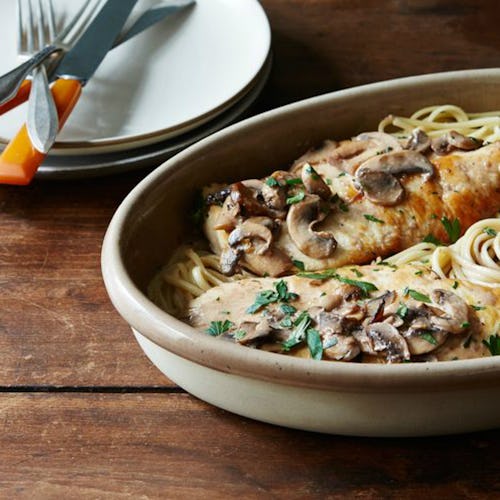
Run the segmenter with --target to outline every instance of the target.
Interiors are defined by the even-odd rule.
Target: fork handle
[[[11,99],[0,105],[0,116],[14,108],[20,105],[28,100],[31,87],[31,79],[25,79],[22,83],[18,90],[16,95]]]
[[[29,138],[26,125],[23,125],[17,134],[8,144],[0,156],[0,183],[6,184],[25,185],[29,184],[33,178],[38,168],[47,155],[34,148]],[[51,88],[58,115],[59,131],[74,108],[81,94],[82,84],[79,80],[73,79],[58,79]]]

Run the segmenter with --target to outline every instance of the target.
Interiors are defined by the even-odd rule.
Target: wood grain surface
[[[127,326],[109,303],[100,274],[100,250],[104,232],[121,199],[148,173],[147,169],[98,179],[63,181],[36,180],[30,187],[0,187],[0,498],[354,498],[500,498],[500,431],[429,439],[364,439],[322,435],[283,429],[237,417],[198,401],[167,380],[146,360]],[[498,66],[500,59],[500,2],[494,0],[262,0],[272,28],[274,61],[271,77],[252,114],[321,93],[380,80],[430,72]]]

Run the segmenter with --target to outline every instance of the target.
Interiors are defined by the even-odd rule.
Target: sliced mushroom
[[[354,138],[354,140],[361,141],[375,141],[379,146],[379,153],[386,153],[400,151],[403,149],[399,141],[392,135],[381,132],[373,131],[375,132],[365,132],[360,134]]]
[[[262,317],[258,322],[245,321],[240,324],[238,329],[245,332],[245,335],[242,335],[236,338],[237,342],[246,345],[254,342],[259,339],[266,337],[273,331],[267,319]]]
[[[420,128],[413,129],[413,131],[406,145],[405,144],[405,149],[412,150],[421,153],[425,153],[431,146],[431,141],[428,135]]]
[[[384,322],[370,324],[362,330],[359,330],[353,333],[359,344],[362,351],[372,355],[378,355],[382,354],[389,363],[395,362],[399,362],[410,359],[410,352],[407,344],[405,340],[394,326]]]
[[[338,361],[350,361],[359,355],[360,351],[360,348],[356,340],[350,335],[333,335],[325,337],[323,344],[324,347],[323,352],[323,358]]]
[[[261,254],[253,253],[246,253],[241,256],[242,262],[253,272],[261,276],[266,276],[277,277],[282,276],[288,273],[293,269],[294,265],[289,256],[279,249],[275,247],[271,247],[266,252]]]
[[[379,322],[383,320],[385,307],[393,302],[396,296],[395,292],[391,291],[387,291],[378,297],[372,299],[366,302],[366,312],[367,316],[366,321],[368,323],[374,323]]]
[[[247,219],[239,225],[229,234],[228,241],[229,246],[234,248],[236,247],[240,248],[246,252],[251,251],[258,254],[262,254],[268,250],[271,244],[273,236],[271,230],[273,224],[272,220],[266,217],[254,217]]]
[[[287,226],[290,236],[299,249],[308,256],[314,258],[326,258],[332,255],[336,248],[337,243],[332,233],[324,231],[314,231],[314,225],[324,219],[325,215],[321,210],[321,205],[319,196],[315,195],[306,195],[302,201],[291,206],[286,219]]]
[[[443,344],[448,336],[448,333],[443,331],[430,329],[431,330],[415,330],[411,329],[403,334],[411,354],[414,355],[419,355],[428,353],[433,351]]]
[[[465,136],[453,130],[446,134],[435,139],[431,142],[431,147],[434,152],[440,155],[444,155],[458,149],[468,151],[480,148],[483,144],[481,140],[471,137]]]
[[[465,301],[455,293],[446,290],[436,289],[431,294],[431,298],[433,302],[445,314],[433,314],[430,319],[432,325],[436,328],[454,334],[459,334],[464,332],[469,326],[469,307]]]
[[[238,203],[234,201],[230,195],[226,197],[226,198],[217,216],[214,226],[214,230],[221,230],[230,231],[234,229],[241,220],[240,211],[240,207]]]
[[[240,249],[235,249],[228,247],[221,252],[220,259],[220,265],[221,271],[224,275],[231,276],[235,274],[239,261],[243,254],[243,251]]]
[[[368,160],[361,165],[356,172],[356,180],[367,198],[374,203],[389,206],[396,204],[400,201],[404,195],[404,190],[396,176],[418,173],[423,174],[427,178],[432,176],[434,172],[434,167],[426,157],[419,153],[409,150],[392,153],[388,153],[379,155]]]
[[[332,195],[332,192],[326,183],[316,171],[310,164],[306,163],[302,168],[301,177],[303,183],[308,193],[317,195],[321,198],[326,201],[330,199]]]

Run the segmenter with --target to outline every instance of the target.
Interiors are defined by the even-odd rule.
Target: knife
[[[83,87],[92,76],[110,49],[138,0],[108,0],[72,48],[68,52],[55,70],[56,80],[51,89],[57,110],[60,130],[78,101]],[[0,182],[11,184],[25,185],[29,184],[46,155],[36,150],[30,141],[26,126],[23,126],[16,136],[10,142],[0,156]]]

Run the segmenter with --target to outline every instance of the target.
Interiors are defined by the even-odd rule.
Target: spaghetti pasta
[[[399,138],[408,138],[414,129],[419,128],[430,137],[436,137],[453,130],[467,136],[489,143],[500,140],[500,111],[477,113],[468,113],[458,106],[446,104],[426,107],[418,110],[409,117],[389,115],[380,122],[378,128],[379,132],[389,133]]]

